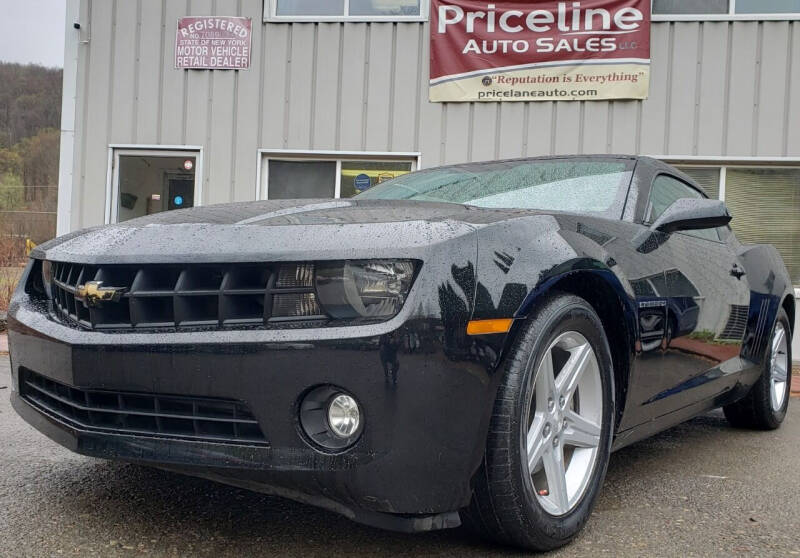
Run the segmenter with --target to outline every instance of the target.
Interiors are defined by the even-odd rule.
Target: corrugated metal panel
[[[74,153],[81,162],[81,170],[78,176],[79,184],[75,185],[74,198],[80,202],[77,212],[73,212],[73,218],[77,218],[81,226],[104,222],[105,187],[107,168],[107,147],[110,141],[110,124],[113,111],[110,71],[113,58],[113,26],[115,6],[112,2],[93,1],[89,3],[91,22],[85,33],[91,37],[88,47],[78,52],[81,59],[85,58],[85,63],[79,63],[79,82],[85,81],[82,98],[77,99],[82,106],[82,119],[75,124],[80,136],[80,148]],[[82,69],[85,74],[85,80],[80,74]]]
[[[700,58],[698,60],[698,71],[700,78],[697,83],[695,119],[693,139],[693,154],[720,152],[726,111],[727,74],[729,65],[728,50],[731,25],[723,22],[710,22],[699,25],[698,32],[701,36]]]
[[[435,104],[428,102],[428,26],[417,23],[275,23],[261,24],[262,0],[166,0],[162,2],[82,0],[83,44],[80,49],[74,175],[73,227],[103,222],[108,144],[204,145],[204,203],[254,198],[258,148],[421,152],[424,166],[492,158],[580,152],[608,152],[716,156],[800,156],[800,21],[654,23],[652,30],[652,73],[650,97],[647,101]],[[176,70],[173,66],[175,22],[180,15],[247,15],[254,20],[252,68],[241,72]]]

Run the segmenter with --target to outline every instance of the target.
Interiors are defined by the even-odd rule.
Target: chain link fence
[[[12,293],[22,271],[30,248],[55,237],[57,213],[57,186],[29,186],[0,183],[0,327]]]
[[[16,238],[28,239],[37,244],[53,238],[56,232],[57,198],[58,186],[16,186],[0,185],[0,235]]]

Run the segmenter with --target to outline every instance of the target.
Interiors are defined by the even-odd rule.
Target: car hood
[[[215,205],[161,213],[117,224],[88,229],[60,237],[38,247],[33,256],[52,260],[91,263],[124,263],[284,261],[307,259],[406,257],[421,257],[423,249],[457,238],[469,236],[480,226],[535,212],[512,210],[490,210],[456,204],[391,200],[275,200]]]

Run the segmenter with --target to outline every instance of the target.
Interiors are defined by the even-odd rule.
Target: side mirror
[[[651,226],[649,230],[669,233],[685,230],[710,229],[726,225],[732,220],[723,201],[716,200],[689,198],[682,198],[673,202]]]

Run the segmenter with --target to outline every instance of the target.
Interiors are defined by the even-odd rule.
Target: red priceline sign
[[[640,99],[647,98],[649,82],[650,47],[650,0],[520,1],[431,0],[431,31],[430,101],[502,101]]]

